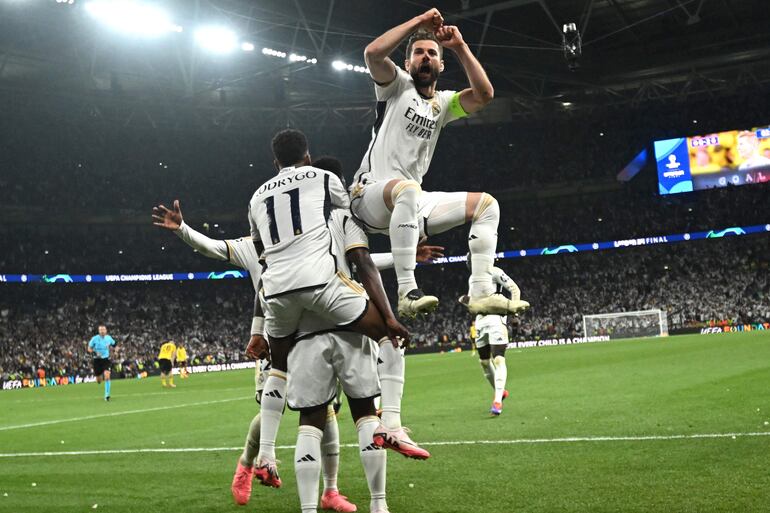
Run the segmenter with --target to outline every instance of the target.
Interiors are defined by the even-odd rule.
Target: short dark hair
[[[312,164],[312,166],[332,173],[340,179],[344,186],[345,182],[343,172],[343,166],[339,159],[335,157],[325,155],[315,160]]]
[[[343,172],[342,164],[338,158],[331,156],[325,155],[316,159],[311,166],[328,171],[340,177],[342,176]]]
[[[301,161],[308,154],[308,145],[306,136],[301,131],[293,129],[286,129],[277,133],[272,140],[272,149],[275,158],[282,167],[286,167],[294,165]]]
[[[413,48],[415,42],[423,40],[428,40],[436,42],[438,46],[439,50],[439,56],[441,57],[443,54],[443,48],[441,45],[434,32],[431,32],[422,30],[418,30],[410,36],[407,43],[406,52],[406,57],[407,59],[411,58],[411,55]]]

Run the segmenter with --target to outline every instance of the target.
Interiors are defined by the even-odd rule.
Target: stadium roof
[[[333,60],[363,66],[363,47],[381,32],[431,7],[423,1],[299,0],[173,0],[157,2],[183,30],[148,39],[114,32],[89,15],[84,0],[60,3],[54,0],[0,0],[0,92],[15,106],[74,104],[94,115],[151,123],[180,122],[179,113],[189,109],[203,124],[246,124],[256,121],[285,125],[294,116],[305,116],[304,121],[370,122],[373,94],[366,74],[333,69]],[[527,114],[561,107],[565,102],[579,107],[643,101],[700,94],[717,95],[747,86],[764,86],[770,82],[770,11],[762,0],[457,0],[435,2],[450,22],[455,23],[487,69],[508,114]],[[211,23],[231,28],[240,42],[253,43],[255,51],[236,50],[228,55],[214,55],[195,45],[195,28]],[[577,71],[569,71],[562,48],[562,25],[575,22],[582,36],[583,53]],[[466,82],[458,62],[449,56],[441,83],[445,87],[460,87]],[[318,59],[316,64],[263,54],[262,48]]]

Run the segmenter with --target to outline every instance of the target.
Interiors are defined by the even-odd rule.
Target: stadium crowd
[[[502,215],[498,246],[500,250],[542,247],[576,243],[614,240],[769,223],[767,200],[770,184],[704,191],[682,198],[664,199],[656,195],[631,191],[553,199],[501,202]],[[90,224],[87,229],[76,226],[26,226],[23,230],[13,225],[0,228],[0,235],[9,251],[0,252],[0,271],[8,273],[56,274],[179,272],[227,269],[227,265],[200,258],[174,237],[150,225],[148,206],[145,224],[117,225]],[[249,234],[245,212],[241,222],[219,223],[202,217],[187,207],[183,199],[182,209],[189,224],[215,238],[235,238]],[[446,246],[451,254],[465,254],[467,229],[462,228],[431,238],[432,242]],[[387,238],[373,235],[370,242],[376,251],[387,251]]]
[[[191,363],[220,363],[246,360],[242,355],[248,340],[248,328],[253,308],[253,291],[249,281],[229,281],[224,289],[219,282],[196,283],[92,285],[78,286],[32,286],[8,287],[0,302],[0,380],[15,376],[33,376],[42,367],[49,376],[91,373],[91,355],[87,355],[87,343],[100,324],[105,324],[119,346],[112,356],[114,374],[132,378],[143,372],[157,369],[158,348],[169,339],[186,347]]]
[[[770,236],[753,236],[624,249],[584,254],[565,254],[501,261],[497,263],[517,282],[532,308],[510,324],[513,341],[583,336],[582,315],[663,308],[667,313],[669,330],[720,324],[739,324],[770,321]],[[196,282],[98,285],[8,285],[0,301],[0,378],[34,374],[40,366],[50,374],[87,372],[91,365],[85,353],[86,342],[100,323],[105,323],[121,348],[114,360],[121,365],[117,372],[129,376],[154,367],[159,345],[170,338],[186,346],[193,362],[222,362],[243,360],[253,294],[248,280],[229,280],[225,282]],[[426,291],[438,293],[442,300],[438,310],[428,318],[410,323],[414,346],[446,350],[469,343],[470,315],[455,299],[467,292],[467,271],[463,263],[420,267],[417,278]],[[384,278],[391,299],[395,298],[393,271],[386,271]]]
[[[267,128],[246,132],[125,128],[99,119],[46,119],[43,114],[26,118],[13,115],[0,117],[0,132],[6,147],[0,154],[0,232],[0,273],[73,274],[179,272],[229,269],[233,266],[199,257],[175,237],[150,225],[150,207],[179,198],[188,223],[218,239],[247,235],[246,206],[255,187],[274,173]],[[767,223],[768,184],[661,197],[657,193],[654,170],[649,166],[632,182],[600,192],[573,192],[577,184],[611,184],[620,169],[653,140],[768,124],[770,96],[737,96],[710,102],[611,107],[591,113],[575,108],[505,124],[471,125],[459,121],[439,143],[423,188],[427,190],[487,190],[499,198],[502,211],[498,248],[502,250],[610,240]],[[723,321],[746,322],[770,319],[767,235],[745,238],[502,261],[499,265],[517,281],[533,309],[521,315],[514,336],[521,339],[582,334],[582,314],[665,307],[671,329]],[[85,342],[103,322],[123,347],[116,357],[120,373],[131,375],[154,364],[158,345],[169,338],[187,345],[193,361],[227,361],[240,359],[251,308],[250,286],[243,282],[94,285],[4,285],[0,301],[0,377],[34,373],[41,364],[50,373],[88,371]],[[470,318],[456,300],[467,288],[465,267],[454,265],[422,267],[417,276],[426,292],[438,291],[443,303],[432,317],[412,323],[415,345],[449,347],[467,341]],[[368,129],[335,126],[307,130],[313,155],[332,154],[340,158],[350,179],[369,141]],[[458,229],[431,239],[454,255],[466,254],[466,229]],[[371,242],[374,251],[387,251],[387,238],[373,235]]]
[[[243,211],[254,188],[274,173],[269,142],[274,131],[267,127],[255,127],[251,133],[134,128],[90,117],[85,119],[44,112],[32,116],[9,113],[0,120],[0,134],[5,144],[0,163],[6,171],[0,177],[0,206],[43,207],[52,212],[82,211],[99,214],[117,210],[138,211],[174,196],[185,198],[190,208],[204,207],[212,212]],[[501,124],[466,125],[464,121],[450,125],[446,130],[452,135],[440,139],[425,184],[426,190],[467,189],[497,191],[523,186],[538,188],[554,183],[611,179],[640,151],[655,140],[767,125],[770,100],[765,95],[745,94],[683,104],[663,102],[633,106],[625,105],[587,112],[581,109],[564,109],[560,112]],[[370,132],[360,126],[299,127],[308,133],[312,155],[333,154],[342,160],[348,178],[352,177],[370,141]]]

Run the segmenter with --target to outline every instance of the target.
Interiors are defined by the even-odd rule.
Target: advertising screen
[[[657,165],[659,189],[660,194],[670,194],[688,192],[718,187],[737,186],[770,181],[770,127],[751,130],[736,130],[700,136],[655,141],[654,146]]]

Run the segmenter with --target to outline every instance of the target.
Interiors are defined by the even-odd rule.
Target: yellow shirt
[[[179,361],[186,361],[187,359],[186,349],[184,347],[180,347],[178,348],[177,349],[177,355],[176,360]]]
[[[161,359],[167,359],[171,360],[175,351],[176,351],[176,347],[173,342],[169,341],[170,342],[164,343],[161,347],[160,352],[158,358]]]
[[[475,324],[472,324],[470,327],[470,337],[472,340],[476,340],[477,336],[477,332],[476,329]]]

